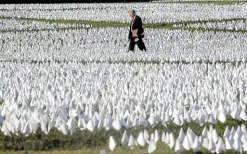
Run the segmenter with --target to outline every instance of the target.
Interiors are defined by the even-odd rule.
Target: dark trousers
[[[135,44],[137,44],[138,48],[142,51],[145,50],[146,52],[146,48],[145,45],[142,40],[142,38],[137,38],[140,39],[136,42],[134,42],[135,37],[134,39],[133,37],[130,39],[129,50],[134,51]]]

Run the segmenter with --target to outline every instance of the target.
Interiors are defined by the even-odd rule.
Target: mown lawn
[[[105,150],[107,154],[148,154],[148,145],[147,145],[144,147],[138,146],[133,149],[133,150],[131,149],[127,146],[116,146],[114,150],[115,151],[110,151],[108,145],[107,146],[103,146],[91,148],[84,148],[77,150],[60,150],[42,151],[10,151],[0,152],[0,154],[100,154],[100,153],[101,150]],[[156,147],[157,149],[152,153],[155,154],[173,154],[174,152],[174,150],[164,143],[160,142],[158,142],[156,143]],[[193,153],[193,151],[183,151],[182,154],[189,154]],[[207,153],[211,153],[203,148],[201,152],[207,154]],[[199,153],[201,153],[200,152],[196,152]]]

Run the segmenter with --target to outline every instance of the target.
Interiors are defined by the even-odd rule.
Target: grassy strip
[[[57,150],[79,150],[82,148],[86,149],[108,147],[109,136],[114,136],[118,147],[126,149],[128,147],[121,145],[121,140],[124,130],[127,130],[128,134],[132,134],[136,139],[141,131],[145,129],[149,132],[149,135],[158,129],[160,136],[163,131],[168,132],[172,132],[177,139],[177,137],[181,128],[183,128],[185,134],[189,127],[193,130],[196,135],[201,135],[202,131],[205,126],[209,129],[210,125],[208,122],[202,126],[200,126],[193,122],[188,123],[188,122],[184,123],[182,126],[178,126],[171,122],[167,124],[167,128],[160,124],[155,125],[157,126],[148,127],[140,126],[136,128],[131,128],[129,129],[123,128],[119,131],[115,130],[116,129],[111,129],[107,131],[105,129],[99,130],[94,130],[92,133],[88,130],[77,130],[75,133],[66,135],[63,134],[54,127],[48,134],[43,133],[40,128],[35,132],[26,137],[22,134],[17,135],[13,134],[12,136],[4,136],[3,133],[0,133],[0,150],[6,150],[4,151],[12,150],[16,151],[21,150],[29,151],[30,150],[38,151]],[[212,125],[216,130],[219,136],[223,136],[224,131],[227,125],[231,129],[233,126],[236,130],[236,127],[242,124],[247,126],[247,121],[239,121],[235,120],[230,117],[228,117],[225,123],[218,122],[216,125]],[[164,150],[173,151],[173,149],[165,148]],[[145,149],[145,154],[147,151],[146,146]]]
[[[110,151],[108,146],[104,146],[92,148],[83,148],[76,150],[62,150],[42,151],[38,151],[40,152],[34,151],[17,151],[19,152],[13,151],[6,151],[3,153],[0,152],[0,154],[99,154],[100,152],[100,150],[104,149],[105,150],[107,154],[147,154],[148,152],[148,147],[147,145],[144,147],[138,146],[133,149],[133,150],[126,146],[119,146],[115,147],[114,151]],[[172,149],[167,145],[161,142],[157,142],[156,145],[156,150],[152,153],[155,154],[173,154],[174,152],[174,150]],[[191,150],[189,151],[183,151],[179,154],[202,154],[200,153],[207,154],[211,154],[211,152],[204,148],[203,148],[196,152],[195,152]],[[238,154],[240,153],[232,150],[227,150],[226,152],[222,152],[222,154]]]
[[[225,22],[230,21],[243,20],[247,20],[243,18],[233,18],[231,19],[223,19],[225,20],[217,19],[205,20],[189,21],[185,21],[166,23],[150,23],[144,24],[144,28],[164,29],[172,30],[176,29],[180,29],[194,31],[210,31],[219,32],[217,31],[224,32],[239,32],[246,33],[247,31],[247,30],[234,30],[220,29],[216,29],[196,28],[190,28],[178,27],[174,27],[174,25],[180,24],[184,24],[184,25],[197,23],[216,22]],[[78,24],[78,25],[82,24],[86,24],[91,25],[94,27],[126,27],[129,25],[128,23],[114,22],[97,21],[79,20],[74,20],[48,19],[26,18],[22,17],[18,18],[19,17],[5,17],[1,16],[0,19],[11,19],[22,20],[33,21],[44,22],[53,23],[72,24]],[[4,30],[0,31],[1,32],[24,32],[43,31],[53,31],[71,29],[80,29],[85,27],[83,27],[77,26],[79,27],[65,28],[48,29],[36,30]]]
[[[8,151],[0,152],[0,154],[40,154],[100,154],[100,150],[104,149],[105,150],[107,154],[147,154],[148,150],[148,146],[143,147],[139,146],[135,147],[135,149],[131,150],[129,147],[125,146],[116,146],[114,150],[115,151],[110,151],[108,145],[103,145],[105,146],[90,147],[84,148],[86,147],[81,147],[80,149],[74,150],[58,150],[40,151],[29,151],[29,149],[26,153],[26,151]],[[167,145],[163,143],[159,142],[155,145],[157,146],[156,152],[155,150],[154,154],[165,154],[170,153],[170,154],[174,153],[172,149],[170,149],[168,145]]]
[[[91,25],[94,27],[125,27],[129,26],[129,23],[114,22],[98,21],[81,20],[55,19],[47,19],[41,18],[39,19],[35,18],[17,17],[8,17],[2,16],[0,19],[11,19],[22,20],[33,21],[44,22],[53,23],[72,24],[86,24]],[[144,28],[149,28],[168,29],[183,29],[180,27],[175,27],[172,25],[179,24],[184,24],[184,25],[197,23],[216,22],[223,22],[241,20],[247,20],[244,18],[233,18],[229,19],[222,19],[224,20],[218,19],[203,20],[191,21],[184,21],[165,23],[150,23],[144,24]],[[186,28],[189,30],[199,30],[196,28]],[[221,31],[221,29],[207,29],[210,30]],[[229,31],[233,31],[235,30],[231,30]]]
[[[183,24],[183,25],[192,24],[200,23],[215,22],[222,22],[233,21],[237,21],[241,20],[246,21],[246,19],[244,18],[232,18],[228,19],[216,19],[202,20],[186,21],[171,22],[169,23],[159,23],[147,24],[143,25],[147,28],[157,28],[161,29],[159,28],[163,29],[161,28],[176,29],[182,29],[180,28],[174,27],[174,25]]]
[[[98,21],[81,20],[77,20],[63,19],[49,19],[39,18],[41,19],[35,18],[18,17],[7,17],[4,16],[0,17],[0,19],[12,19],[21,20],[34,21],[43,22],[54,23],[71,24],[84,24],[93,25],[93,27],[125,27],[129,25],[128,23],[114,22]]]

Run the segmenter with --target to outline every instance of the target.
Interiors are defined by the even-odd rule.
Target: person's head
[[[132,18],[136,15],[136,11],[134,9],[130,9],[128,12],[130,18]]]

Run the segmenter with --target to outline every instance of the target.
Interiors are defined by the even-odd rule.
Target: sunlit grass
[[[34,21],[41,22],[67,24],[74,24],[78,25],[76,27],[68,28],[59,28],[53,30],[55,30],[74,29],[80,29],[82,24],[90,25],[94,28],[114,27],[128,27],[130,23],[114,22],[100,21],[80,20],[60,19],[52,19],[36,18],[16,17],[11,17],[1,16],[0,19],[14,19],[19,20]],[[239,32],[246,33],[247,31],[247,30],[238,30],[218,29],[214,29],[212,28],[208,29],[200,27],[199,28],[195,28],[189,27],[190,28],[178,27],[174,27],[174,25],[181,24],[185,25],[190,24],[204,23],[211,22],[218,22],[237,21],[241,20],[245,21],[247,19],[243,18],[231,18],[229,19],[214,19],[204,20],[184,21],[173,22],[167,23],[168,22],[158,23],[149,23],[143,24],[144,29],[145,28],[164,29],[172,30],[181,29],[195,31],[214,31],[233,32]],[[43,31],[41,30],[20,30],[16,29],[18,30],[4,30],[0,31],[0,32],[4,32],[33,31]],[[52,30],[54,29],[42,29],[45,30]]]

